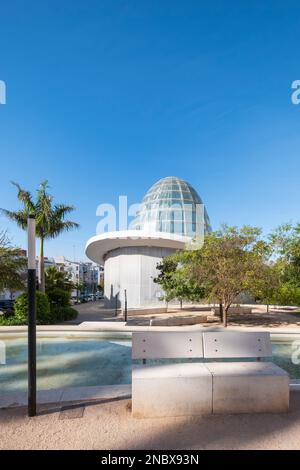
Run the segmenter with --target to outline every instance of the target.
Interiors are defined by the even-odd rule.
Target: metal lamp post
[[[28,299],[28,416],[31,417],[36,415],[36,256],[35,249],[36,233],[35,235],[36,227],[35,216],[29,216],[27,221],[28,233],[28,273],[27,277]]]
[[[124,298],[125,304],[124,315],[124,319],[126,323],[127,321],[127,291],[128,290],[124,289]]]

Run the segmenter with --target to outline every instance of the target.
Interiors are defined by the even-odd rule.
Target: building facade
[[[96,263],[104,263],[104,295],[106,308],[124,307],[126,290],[128,308],[158,307],[162,306],[161,301],[164,295],[160,286],[153,281],[157,274],[157,264],[166,256],[195,243],[199,245],[204,238],[205,233],[211,230],[208,214],[200,197],[193,187],[187,182],[175,177],[168,177],[160,180],[149,189],[143,199],[137,217],[131,225],[131,229],[126,231],[106,232],[91,238],[86,244],[86,255]]]
[[[98,265],[91,262],[81,262],[71,261],[62,256],[58,257],[55,257],[55,264],[59,270],[63,270],[68,274],[71,281],[74,285],[79,287],[82,295],[85,296],[97,293],[103,281],[104,274],[103,273],[103,267]],[[77,296],[77,291],[75,290],[72,292],[72,296]]]
[[[63,270],[69,275],[71,282],[79,287],[81,295],[86,296],[97,293],[99,290],[99,286],[103,286],[104,282],[104,271],[103,267],[91,262],[77,262],[68,260],[63,256],[53,257],[55,258],[44,257],[44,265],[46,270],[50,267],[55,267],[59,270]],[[10,291],[9,289],[0,290],[0,300],[15,300],[23,291]],[[37,257],[36,262],[36,272],[38,278],[39,268],[39,262]],[[26,284],[27,274],[27,269],[24,269],[24,281]],[[77,289],[72,292],[72,297],[77,297]],[[27,258],[27,253],[23,249],[23,256]]]

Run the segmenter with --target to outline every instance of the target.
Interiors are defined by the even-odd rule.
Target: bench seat
[[[205,364],[197,363],[175,363],[171,364],[143,365],[137,365],[133,366],[132,375],[132,413],[134,417],[155,417],[178,416],[192,416],[212,413],[212,375]]]
[[[205,364],[212,376],[213,413],[241,413],[274,412],[286,412],[289,408],[289,376],[285,371],[276,365],[270,362],[214,362]]]
[[[132,407],[133,417],[191,416],[215,413],[216,414],[286,412],[289,408],[289,375],[274,363],[265,361],[272,357],[272,347],[269,332],[206,331],[154,332],[133,332],[132,358],[145,361],[156,359],[180,359],[185,362],[167,364],[162,362],[154,364],[147,363],[133,367],[132,378]],[[187,362],[195,359],[206,362]]]

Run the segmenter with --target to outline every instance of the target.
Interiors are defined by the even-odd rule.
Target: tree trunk
[[[226,327],[227,327],[227,319],[228,311],[229,307],[225,307],[223,315],[223,326]]]
[[[182,311],[183,303],[182,299],[180,299],[180,300],[180,308]]]
[[[223,322],[223,307],[222,303],[219,304],[220,316],[220,321]]]
[[[40,247],[39,266],[39,275],[38,279],[39,285],[39,290],[44,293],[45,291],[45,281],[44,262],[44,241],[41,237],[40,242]]]
[[[267,304],[267,313],[269,313],[269,304]]]

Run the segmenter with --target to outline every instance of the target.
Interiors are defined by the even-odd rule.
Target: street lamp
[[[28,300],[28,416],[31,417],[36,415],[36,252],[35,254],[36,224],[35,217],[31,215],[27,219],[28,237],[28,269],[27,278]]]

